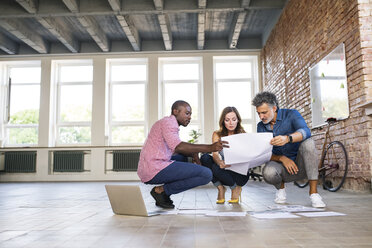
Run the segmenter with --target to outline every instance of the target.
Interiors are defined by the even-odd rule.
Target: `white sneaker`
[[[322,201],[322,197],[317,193],[314,193],[310,195],[311,203],[312,203],[312,207],[317,208],[322,208],[326,207],[326,204]]]
[[[276,193],[275,203],[279,204],[283,204],[286,203],[286,193],[285,189],[279,189]]]

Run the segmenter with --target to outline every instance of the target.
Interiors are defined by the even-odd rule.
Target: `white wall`
[[[257,65],[260,65],[260,51],[239,51],[220,51],[180,52],[141,53],[101,54],[33,56],[8,56],[0,57],[0,62],[16,61],[37,60],[41,60],[41,83],[39,129],[39,146],[28,148],[16,148],[4,147],[0,148],[0,152],[15,150],[37,150],[37,166],[36,173],[0,173],[0,181],[85,181],[108,180],[139,180],[135,172],[117,172],[105,171],[106,165],[106,159],[105,154],[107,150],[131,148],[129,147],[111,147],[107,146],[107,140],[105,136],[105,116],[107,108],[105,107],[106,97],[106,59],[121,58],[148,58],[148,74],[149,78],[148,85],[148,97],[147,102],[148,106],[147,117],[149,129],[158,119],[158,110],[159,106],[158,99],[159,86],[158,79],[158,59],[162,57],[202,57],[203,61],[203,88],[202,92],[203,96],[203,125],[201,141],[205,143],[210,143],[213,131],[216,127],[215,107],[213,73],[213,56],[257,56]],[[92,59],[94,72],[93,79],[93,100],[92,123],[92,146],[64,147],[63,148],[53,147],[52,143],[49,138],[51,131],[51,127],[50,123],[53,118],[50,114],[53,107],[51,99],[52,86],[51,82],[52,68],[51,64],[53,60],[66,60],[69,59]],[[90,151],[90,155],[87,156],[87,165],[88,171],[77,173],[52,173],[50,169],[49,157],[50,151],[64,149],[73,150],[73,149]],[[256,86],[261,84],[261,77],[260,66],[259,66]],[[5,96],[1,96],[1,104]],[[2,161],[0,157],[0,169]]]

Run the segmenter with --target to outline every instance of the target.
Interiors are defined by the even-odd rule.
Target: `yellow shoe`
[[[232,199],[228,201],[228,203],[235,204],[241,203],[240,202],[240,198],[236,199]]]
[[[232,199],[228,201],[228,203],[235,204],[242,202],[241,201],[241,197],[242,187],[240,190],[239,197],[236,199]]]
[[[225,199],[220,199],[216,201],[216,204],[224,204],[225,203]]]

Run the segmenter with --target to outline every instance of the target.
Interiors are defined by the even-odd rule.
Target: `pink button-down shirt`
[[[152,127],[149,133],[141,152],[138,167],[137,173],[140,178],[142,182],[147,182],[151,180],[157,173],[175,161],[169,160],[174,152],[177,145],[181,143],[179,136],[179,126],[175,116],[171,115],[171,116],[162,118],[162,119],[157,121]]]

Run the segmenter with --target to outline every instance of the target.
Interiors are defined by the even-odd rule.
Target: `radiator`
[[[37,152],[35,151],[13,151],[11,152],[5,152],[4,163],[4,170],[5,172],[14,173],[29,173],[36,172],[36,156]]]
[[[56,172],[83,172],[84,170],[84,151],[54,151],[53,154],[53,171]]]
[[[113,171],[137,171],[138,163],[141,150],[137,149],[135,150],[117,150],[113,151]]]

